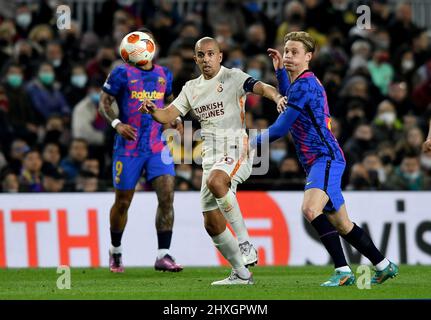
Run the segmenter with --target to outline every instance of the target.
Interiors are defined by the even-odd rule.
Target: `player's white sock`
[[[335,271],[346,272],[351,272],[351,270],[349,266],[342,266],[344,267],[339,267],[335,269]]]
[[[216,198],[217,203],[220,210],[224,216],[231,226],[237,237],[240,244],[246,241],[250,241],[248,231],[246,226],[235,195],[230,188],[227,193],[224,197],[220,198]]]
[[[157,259],[161,259],[166,255],[170,253],[169,249],[158,249]]]
[[[121,255],[122,251],[122,247],[121,245],[118,247],[114,247],[111,243],[111,247],[110,250],[111,254],[118,254],[120,253]]]
[[[381,262],[376,265],[375,266],[378,271],[381,271],[385,269],[390,263],[388,259],[386,258],[384,258]]]
[[[227,227],[224,232],[216,236],[212,237],[213,242],[222,255],[227,259],[232,266],[234,270],[238,273],[240,277],[246,279],[250,277],[250,273],[247,268],[244,267],[244,265],[237,241],[231,232]]]

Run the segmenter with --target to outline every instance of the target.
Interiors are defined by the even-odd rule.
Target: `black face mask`
[[[30,57],[26,54],[19,54],[18,58],[19,64],[21,64],[28,65],[30,61]]]
[[[378,182],[378,172],[375,170],[368,170],[368,174],[370,178],[370,181],[374,182]]]
[[[301,178],[301,174],[296,172],[284,172],[280,174],[281,178],[286,179],[294,179]]]
[[[354,127],[362,121],[363,117],[359,116],[355,116],[353,117],[349,119],[348,118],[348,123]]]
[[[385,155],[381,157],[381,160],[384,165],[387,165],[392,163],[392,159],[391,156],[387,155]]]
[[[50,130],[46,132],[45,139],[45,143],[53,142],[58,143],[59,140],[61,136],[62,132],[58,130]]]
[[[361,177],[357,177],[352,180],[352,184],[354,188],[354,189],[359,190],[367,189],[369,187],[369,183],[365,178]]]
[[[109,68],[111,66],[112,62],[112,60],[107,58],[104,58],[100,60],[100,65],[104,68]]]
[[[9,42],[5,39],[0,39],[0,47],[6,47],[7,46]]]
[[[366,150],[370,149],[371,145],[371,141],[370,140],[356,139],[359,146],[361,148],[365,150]]]
[[[338,90],[338,86],[336,82],[334,81],[328,81],[324,86],[327,91],[329,91],[333,92],[337,90]]]
[[[39,45],[45,48],[48,42],[48,40],[44,39],[39,41],[38,40]]]

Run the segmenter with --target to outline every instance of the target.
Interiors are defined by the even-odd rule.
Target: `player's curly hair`
[[[314,53],[316,45],[316,41],[314,39],[309,33],[303,31],[299,31],[297,32],[291,32],[285,35],[284,39],[284,43],[285,43],[290,40],[302,42],[305,48],[306,52],[309,52]]]

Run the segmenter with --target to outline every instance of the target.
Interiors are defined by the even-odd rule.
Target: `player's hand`
[[[279,51],[275,49],[271,48],[268,48],[267,51],[269,56],[272,60],[274,68],[277,72],[278,69],[283,69],[284,67],[282,57]]]
[[[124,138],[127,140],[131,140],[136,141],[137,137],[137,129],[127,124],[121,123],[119,123],[115,128],[118,134],[119,134]]]
[[[280,96],[277,102],[277,111],[280,113],[284,112],[286,108],[287,104],[287,97],[283,96],[280,95]]]
[[[149,114],[153,112],[157,108],[155,104],[155,103],[148,99],[144,99],[142,103],[138,109],[141,113]]]
[[[431,138],[429,138],[423,143],[422,147],[422,151],[425,153],[427,153],[431,152]]]
[[[172,128],[177,130],[180,134],[182,136],[184,132],[184,129],[182,121],[179,119],[175,119],[175,120],[171,122],[171,126]]]

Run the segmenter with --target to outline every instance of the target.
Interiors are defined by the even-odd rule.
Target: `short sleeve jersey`
[[[127,64],[123,64],[113,69],[103,86],[103,90],[110,95],[114,96],[119,107],[119,118],[122,122],[130,125],[136,128],[138,132],[136,141],[129,141],[117,134],[115,138],[114,151],[117,155],[137,156],[161,152],[166,143],[162,140],[162,125],[151,119],[153,118],[148,114],[143,114],[138,111],[139,106],[144,98],[150,99],[160,108],[164,108],[164,101],[172,92],[172,74],[167,68],[155,64],[151,70],[144,70]]]

